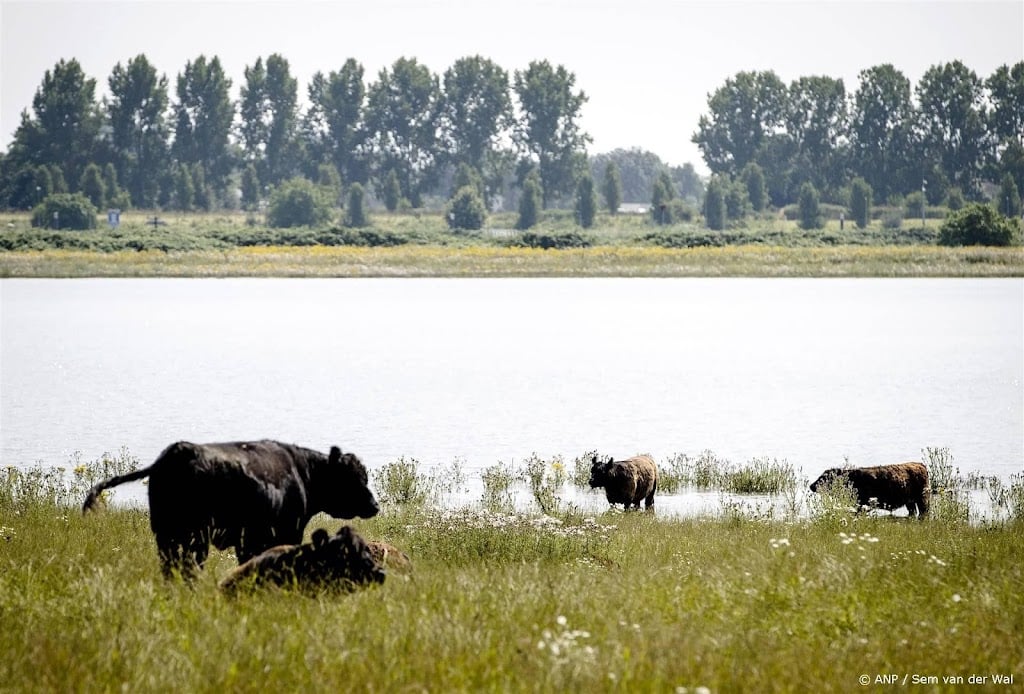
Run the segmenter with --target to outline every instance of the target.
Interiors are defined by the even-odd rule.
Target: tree
[[[594,223],[598,206],[597,195],[595,189],[594,182],[589,173],[584,173],[580,178],[577,184],[575,199],[575,214],[577,222],[582,228],[591,228]]]
[[[329,161],[333,163],[343,181],[347,183],[355,182],[366,183],[368,176],[366,156],[367,134],[363,126],[366,91],[364,83],[364,66],[350,57],[338,71],[332,71],[326,77],[320,72],[315,73],[308,88],[310,106],[305,117],[302,129],[305,142],[313,161]]]
[[[383,199],[386,209],[390,212],[397,210],[403,199],[401,186],[399,180],[398,174],[392,169],[385,178],[383,186]]]
[[[457,168],[453,184],[453,195],[464,187],[469,186],[476,190],[481,199],[485,199],[485,186],[482,178],[477,170],[471,165],[465,162],[461,162]]]
[[[982,84],[976,74],[959,61],[933,66],[924,73],[917,87],[920,123],[925,157],[939,166],[949,184],[957,186],[971,197],[977,189],[984,161],[986,133],[982,100]]]
[[[266,184],[275,185],[295,174],[298,165],[297,116],[297,80],[291,76],[288,61],[277,53],[268,56],[265,67],[260,57],[251,67],[244,69],[245,81],[241,89],[240,113],[242,120],[240,127],[241,140],[247,161],[255,164],[261,180]]]
[[[801,228],[808,230],[822,228],[823,222],[819,202],[819,193],[810,181],[801,185],[798,202],[800,223]]]
[[[108,80],[111,97],[106,106],[107,116],[111,129],[111,143],[114,157],[121,173],[120,177],[136,205],[143,207],[154,207],[158,197],[160,172],[167,164],[169,130],[165,115],[168,108],[168,84],[165,76],[158,76],[155,67],[151,65],[145,55],[140,54],[123,66],[117,62]]]
[[[734,181],[726,180],[725,192],[726,212],[728,219],[737,221],[745,218],[749,213],[751,205],[747,191],[747,187],[743,181],[739,180]]]
[[[270,227],[283,228],[302,226],[317,226],[327,222],[331,215],[331,203],[326,198],[320,188],[305,178],[294,178],[283,183],[273,192],[268,206],[267,223]]]
[[[649,201],[654,182],[660,172],[668,167],[655,153],[637,148],[617,149],[612,152],[594,155],[589,160],[591,176],[596,180],[603,177],[609,163],[613,163],[619,174],[622,190],[622,200],[626,202],[639,203]]]
[[[350,185],[349,189],[344,222],[344,226],[356,228],[369,226],[369,221],[364,208],[364,201],[365,195],[363,186],[357,182]]]
[[[790,84],[788,91],[784,117],[786,132],[795,145],[795,159],[792,164],[795,176],[802,180],[810,180],[816,187],[838,189],[844,182],[844,156],[838,145],[845,139],[848,127],[847,99],[843,80],[824,76],[801,77]]]
[[[500,138],[511,129],[513,118],[508,73],[491,61],[478,56],[459,58],[443,75],[444,96],[441,122],[445,146],[450,164],[467,164],[477,170],[496,189],[500,172],[496,169],[500,162]],[[487,188],[482,191],[486,200]]]
[[[737,176],[746,164],[753,160],[768,136],[783,125],[787,91],[784,84],[773,71],[760,72],[740,72],[712,94],[708,101],[709,114],[700,116],[697,130],[691,139],[701,151],[706,164],[712,173]]]
[[[673,222],[670,207],[670,203],[675,197],[673,182],[667,171],[663,170],[658,176],[653,185],[651,200],[651,212],[652,218],[655,223],[665,225]]]
[[[117,207],[127,207],[126,201],[122,200],[122,192],[118,180],[116,169],[112,163],[108,162],[103,169],[103,176],[106,194],[107,194],[106,204]]]
[[[562,66],[554,67],[546,61],[532,61],[525,71],[515,71],[514,88],[522,114],[515,131],[515,141],[538,167],[545,207],[556,199],[571,192],[576,178],[576,169],[583,164],[581,156],[590,137],[579,128],[580,111],[587,98],[583,91],[574,91],[575,75]]]
[[[611,215],[617,214],[618,210],[622,203],[622,184],[618,169],[614,161],[609,160],[605,169],[602,187],[602,191],[606,206]]]
[[[1007,246],[1012,245],[1019,234],[1018,222],[1001,216],[992,206],[979,203],[970,203],[960,210],[949,215],[940,228],[938,241],[940,245],[951,246],[970,246],[974,245],[991,246]]]
[[[542,185],[539,173],[534,169],[525,178],[519,203],[519,214],[516,228],[522,230],[532,228],[538,221],[543,199]]]
[[[477,188],[470,184],[459,189],[449,203],[446,215],[446,219],[449,227],[454,230],[478,230],[482,228],[486,218],[486,209],[482,198]]]
[[[724,230],[726,222],[726,209],[724,184],[721,178],[714,175],[709,182],[705,192],[704,203],[704,215],[706,225],[713,230]]]
[[[106,192],[101,169],[94,163],[90,163],[85,169],[83,173],[78,187],[81,192],[91,203],[94,207],[99,208],[104,205],[106,198]]]
[[[175,171],[174,184],[174,193],[173,204],[174,208],[183,211],[190,211],[193,206],[195,190],[192,179],[191,167],[185,164],[178,164]]]
[[[59,229],[84,230],[96,228],[97,224],[95,208],[83,194],[55,194],[48,197],[34,208],[31,219],[31,226],[36,227]]]
[[[95,157],[100,130],[101,119],[95,99],[95,79],[86,78],[78,60],[59,61],[52,70],[47,70],[32,100],[32,115],[24,111],[5,160],[5,166],[16,172],[29,167],[56,166],[62,170],[62,175],[72,181],[79,181],[85,168]],[[20,206],[30,201],[23,191],[16,191],[11,205]],[[53,184],[52,174],[48,174],[51,188]]]
[[[850,119],[851,155],[851,166],[853,173],[865,179],[879,199],[886,200],[894,193],[906,193],[920,186],[920,176],[911,173],[910,164],[915,161],[913,130],[914,114],[909,80],[889,63],[860,72],[860,85],[855,95]]]
[[[241,183],[242,205],[244,209],[253,210],[258,207],[261,197],[261,186],[256,168],[251,162],[242,170]]]
[[[225,75],[218,57],[213,57],[209,62],[201,54],[196,60],[187,62],[183,73],[178,74],[176,86],[177,101],[172,107],[175,119],[174,138],[171,150],[176,161],[183,164],[202,163],[207,183],[220,195],[226,190],[233,167],[233,161],[229,148],[231,127],[235,111],[229,96],[231,81]]]
[[[1011,66],[1004,65],[998,68],[986,81],[991,107],[987,115],[987,128],[990,138],[988,158],[989,171],[992,180],[998,180],[1001,174],[1009,173],[1013,174],[1019,189],[1024,189],[1024,60]],[[1014,161],[1018,162],[1018,166],[1006,165]]]
[[[1012,175],[1008,173],[1002,178],[999,194],[997,200],[997,209],[1004,216],[1010,218],[1015,219],[1021,216],[1021,198],[1015,181]]]
[[[858,177],[851,183],[850,201],[849,205],[852,219],[854,220],[858,228],[864,229],[869,225],[872,200],[872,190],[869,184],[862,178]]]
[[[441,95],[438,78],[426,67],[413,58],[398,58],[390,69],[381,69],[377,81],[369,87],[366,120],[374,151],[378,158],[378,179],[382,184],[384,176],[397,175],[402,194],[414,208],[422,206],[423,195],[436,184],[435,171],[440,155],[438,140],[441,106]]]
[[[741,174],[741,179],[746,189],[747,197],[752,208],[755,212],[763,212],[767,205],[767,193],[763,169],[755,162],[750,162],[744,168]]]

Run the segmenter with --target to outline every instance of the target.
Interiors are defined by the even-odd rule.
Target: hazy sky
[[[960,59],[984,79],[998,66],[1024,60],[1024,0],[937,2],[728,0],[715,2],[632,0],[628,2],[559,0],[474,1],[470,0],[397,0],[260,2],[179,0],[173,1],[66,2],[0,0],[0,148],[6,148],[45,73],[60,59],[77,58],[88,76],[96,79],[98,96],[104,94],[112,67],[142,53],[168,78],[172,101],[174,80],[186,63],[201,54],[219,56],[237,97],[245,66],[276,52],[288,59],[303,98],[313,72],[337,70],[349,56],[365,65],[367,83],[400,56],[414,57],[440,75],[459,57],[480,54],[512,72],[540,59],[567,66],[590,99],[583,109],[582,126],[593,138],[591,153],[632,146],[651,150],[673,165],[689,161],[705,171],[698,150],[690,141],[711,92],[740,70],[773,70],[787,83],[806,74],[843,78],[849,94],[855,91],[860,70],[891,62],[915,84],[929,65]]]

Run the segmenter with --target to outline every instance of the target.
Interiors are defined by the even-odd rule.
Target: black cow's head
[[[591,474],[589,484],[591,488],[604,487],[607,482],[609,473],[612,466],[612,460],[610,459],[604,462],[599,461],[595,454],[592,458]]]
[[[347,581],[357,585],[372,583],[382,583],[387,575],[384,569],[373,557],[364,539],[349,526],[343,526],[334,536],[328,535],[326,530],[318,529],[312,534],[313,553],[315,570],[318,575],[314,577],[318,582],[328,584],[339,584]]]
[[[827,488],[832,487],[838,479],[841,485],[847,479],[846,470],[839,468],[831,468],[822,473],[810,486],[810,491],[813,492],[825,491]]]
[[[349,519],[356,517],[369,518],[375,516],[379,511],[379,507],[368,485],[368,475],[365,467],[358,457],[351,453],[344,453],[336,446],[332,446],[322,482],[324,487],[320,492],[328,499],[325,510],[328,514],[337,518]]]

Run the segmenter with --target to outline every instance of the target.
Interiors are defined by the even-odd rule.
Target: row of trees
[[[842,80],[825,76],[802,77],[787,85],[772,71],[738,73],[708,97],[708,108],[692,138],[712,173],[736,181],[750,176],[750,164],[756,164],[763,174],[771,204],[778,206],[796,202],[803,183],[811,183],[828,201],[842,203],[851,181],[858,177],[869,183],[879,201],[925,189],[929,204],[941,204],[953,188],[969,199],[979,199],[986,194],[983,184],[999,182],[1009,174],[1019,190],[1024,190],[1024,62],[1000,67],[984,80],[959,61],[930,66],[913,90],[910,81],[889,63],[861,71],[857,90],[849,95]]]
[[[298,85],[285,58],[275,53],[246,67],[237,102],[230,99],[231,82],[217,58],[197,57],[178,74],[172,101],[166,76],[160,75],[144,54],[115,66],[108,80],[109,97],[96,101],[96,81],[86,76],[77,60],[60,61],[47,72],[0,163],[0,207],[29,209],[51,192],[103,193],[109,202],[124,190],[121,200],[139,207],[231,204],[235,190],[241,189],[244,203],[254,203],[272,188],[298,175],[340,189],[353,183],[368,184],[383,201],[420,207],[428,195],[448,196],[454,172],[461,164],[472,168],[483,182],[482,194],[490,201],[537,169],[546,205],[572,196],[578,175],[586,169],[585,147],[590,138],[580,129],[579,114],[587,96],[575,87],[575,76],[564,67],[537,60],[512,74],[480,55],[460,59],[439,76],[413,58],[400,58],[367,85],[362,64],[350,58],[336,71],[316,73],[307,86],[308,108],[299,109]]]

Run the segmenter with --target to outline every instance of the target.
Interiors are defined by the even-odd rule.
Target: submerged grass
[[[794,524],[744,519],[667,519],[645,512],[555,515],[439,510],[421,505],[388,507],[379,517],[352,523],[366,536],[391,542],[411,555],[415,568],[409,575],[391,575],[383,586],[349,595],[314,599],[273,590],[230,601],[219,595],[215,583],[235,564],[229,553],[214,553],[195,589],[162,581],[146,511],[114,508],[84,517],[74,508],[23,485],[20,492],[0,494],[0,689],[7,691],[575,691],[671,691],[704,687],[712,691],[846,691],[860,689],[859,678],[897,673],[933,676],[1024,675],[1024,654],[1017,644],[1024,625],[1024,552],[1019,521],[975,527],[954,519],[917,521],[826,512]],[[311,527],[336,528],[340,522],[318,516]]]

